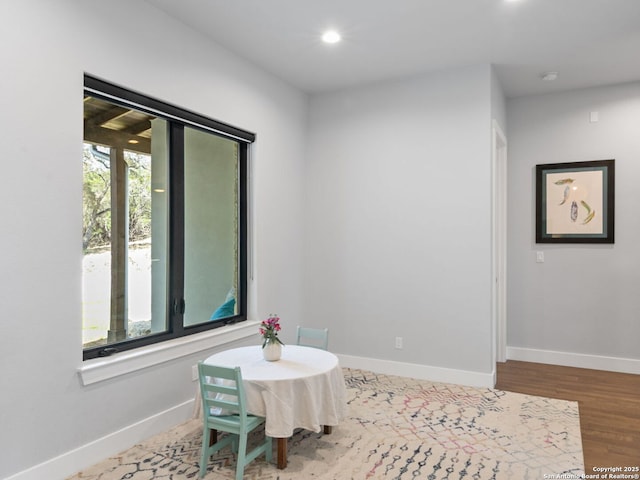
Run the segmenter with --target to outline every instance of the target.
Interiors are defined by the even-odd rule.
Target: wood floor
[[[640,467],[640,375],[635,375],[515,361],[508,361],[497,365],[497,388],[502,390],[574,401],[578,401],[583,446],[585,474],[593,474],[595,467]],[[636,470],[630,474],[640,473]]]

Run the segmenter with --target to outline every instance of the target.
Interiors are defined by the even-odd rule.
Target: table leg
[[[288,438],[277,438],[277,468],[282,469],[286,468],[287,464],[287,442]]]
[[[332,426],[324,425],[323,428],[323,433],[326,434],[331,434],[332,432]]]

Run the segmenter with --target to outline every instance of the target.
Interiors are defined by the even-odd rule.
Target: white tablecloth
[[[217,353],[206,359],[204,363],[231,367],[240,366],[242,373],[246,396],[248,412],[266,418],[265,427],[267,436],[284,438],[291,436],[295,428],[302,428],[313,431],[320,432],[322,426],[336,426],[346,416],[347,408],[344,378],[336,356],[329,352],[319,349],[294,345],[287,345],[282,348],[282,358],[274,363],[263,359],[261,345],[233,349]]]

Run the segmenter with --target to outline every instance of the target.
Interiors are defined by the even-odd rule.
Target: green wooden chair
[[[199,477],[204,477],[209,458],[212,454],[231,443],[233,451],[237,453],[236,480],[242,480],[245,466],[263,453],[269,463],[272,459],[272,439],[265,435],[265,440],[247,454],[247,437],[250,432],[265,422],[265,418],[247,414],[245,395],[240,367],[233,368],[208,365],[201,362],[198,365],[200,386],[203,405],[203,418],[204,422]],[[217,441],[217,431],[230,433],[221,440]]]
[[[297,339],[296,341],[297,345],[313,347],[325,350],[328,350],[328,329],[319,329],[297,326]]]

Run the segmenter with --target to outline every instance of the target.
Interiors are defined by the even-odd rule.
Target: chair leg
[[[211,456],[221,449],[229,445],[233,448],[233,444],[237,445],[237,435],[229,434],[225,436],[219,441],[217,441],[217,431],[206,426],[203,428],[202,445],[202,449],[200,463],[200,469],[199,474],[200,478],[205,476],[208,463]],[[208,445],[214,432],[216,433],[216,442],[212,445]]]
[[[265,431],[265,442],[267,445],[265,455],[265,459],[267,463],[271,463],[273,458],[273,445],[272,438],[267,436]]]
[[[202,443],[200,464],[199,477],[201,478],[205,477],[208,460],[208,456],[207,454],[209,445],[207,445],[209,439],[207,433],[211,435],[213,434],[213,431],[209,431],[206,427],[203,430],[203,434]]]
[[[241,433],[238,437],[238,450],[236,472],[236,480],[243,480],[246,457],[247,443],[248,437],[247,433]]]

